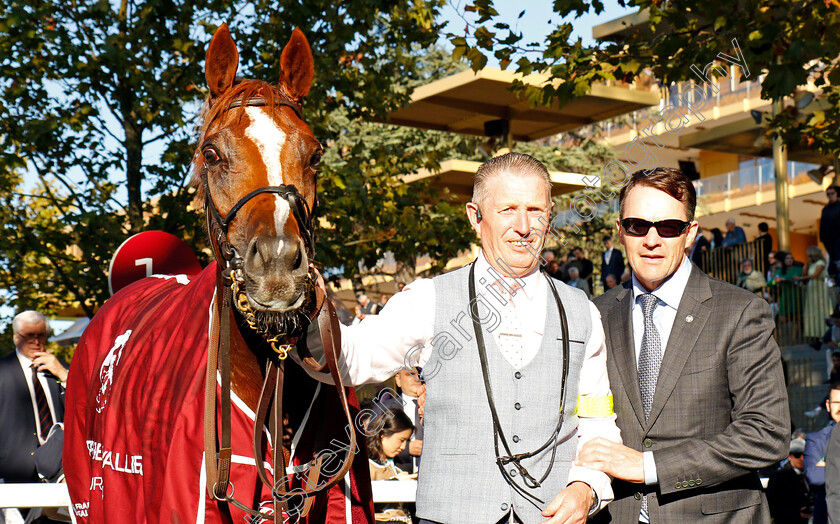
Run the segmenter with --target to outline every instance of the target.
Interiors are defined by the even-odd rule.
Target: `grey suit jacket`
[[[642,495],[647,494],[651,524],[700,521],[758,523],[771,521],[756,470],[782,460],[788,453],[790,421],[780,351],[772,336],[774,326],[768,305],[754,294],[709,277],[693,265],[663,357],[649,420],[645,421],[637,374],[631,316],[633,293],[629,282],[595,299],[607,334],[608,370],[618,422],[625,445],[640,451],[653,451],[659,483],[654,486],[614,481],[615,499],[599,517],[599,522],[638,523]]]

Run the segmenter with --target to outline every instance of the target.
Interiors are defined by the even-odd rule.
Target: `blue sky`
[[[553,2],[549,0],[495,0],[495,7],[500,15],[496,21],[507,23],[513,28],[522,31],[524,36],[524,43],[536,42],[542,44],[546,36],[562,19],[552,11]],[[621,7],[616,0],[604,0],[605,11],[599,15],[586,14],[574,21],[574,35],[581,38],[584,45],[589,47],[595,43],[592,37],[592,27],[636,11],[635,7],[631,9]],[[464,6],[470,4],[470,0],[449,0],[442,12],[442,19],[449,22],[446,28],[448,32],[463,34],[466,24],[458,13],[464,14],[467,21],[471,22],[477,19],[474,13],[465,13]],[[494,57],[490,57],[488,65],[497,67],[498,63]],[[522,18],[517,20],[518,15],[523,9],[525,13]]]

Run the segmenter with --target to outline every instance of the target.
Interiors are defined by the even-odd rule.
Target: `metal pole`
[[[790,231],[788,189],[787,149],[780,137],[773,138],[773,154],[775,174],[776,204],[777,229],[778,250],[790,252]],[[774,117],[782,111],[783,105],[782,100],[778,100],[772,103],[772,113]]]

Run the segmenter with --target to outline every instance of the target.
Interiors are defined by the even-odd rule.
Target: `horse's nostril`
[[[297,253],[293,267],[293,270],[298,270],[301,266],[303,259],[303,257],[302,250],[298,248]]]

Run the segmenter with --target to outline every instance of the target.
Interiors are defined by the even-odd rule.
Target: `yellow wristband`
[[[579,396],[576,413],[579,417],[596,418],[603,418],[612,416],[614,414],[613,405],[613,395],[598,397]]]

